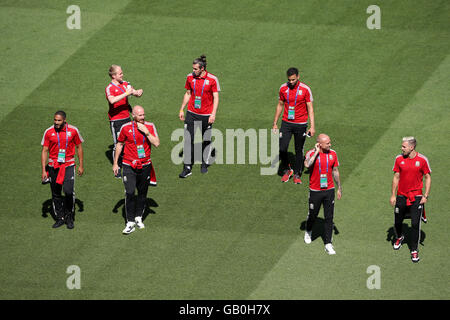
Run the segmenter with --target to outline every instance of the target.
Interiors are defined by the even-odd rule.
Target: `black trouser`
[[[288,149],[289,145],[292,135],[294,135],[295,149],[295,161],[294,172],[301,176],[303,169],[304,163],[304,157],[303,150],[305,142],[306,137],[304,134],[306,133],[307,125],[305,124],[296,124],[283,121],[282,122],[280,130],[279,147],[279,151],[281,163],[281,168],[283,171],[287,169],[289,164],[288,153]]]
[[[75,200],[74,186],[75,178],[75,165],[66,167],[64,181],[62,185],[56,183],[57,178],[60,168],[56,169],[52,167],[48,167],[48,171],[50,179],[50,184],[52,195],[52,200],[54,212],[57,219],[66,219],[70,217],[73,217]],[[64,191],[64,198],[62,195],[62,191]]]
[[[110,127],[113,139],[114,145],[112,156],[114,161],[116,147],[117,141],[118,135],[119,137],[120,130],[122,126],[130,121],[130,120],[131,119],[127,118],[126,119],[110,121]],[[119,155],[118,165],[122,167],[123,153],[123,149],[122,152],[120,156]]]
[[[151,164],[142,167],[142,169],[134,169],[128,165],[123,165],[123,181],[125,188],[125,201],[126,217],[128,222],[134,222],[136,217],[141,217],[144,212],[148,189],[150,182]],[[135,197],[135,191],[137,188],[137,197]]]
[[[197,128],[200,128],[202,136],[202,147],[201,151],[202,153],[201,157],[202,161],[202,164],[210,164],[211,152],[212,124],[208,124],[209,115],[200,115],[189,112],[186,112],[184,138],[184,166],[190,166],[194,164],[195,160],[199,158],[199,154],[200,150],[194,150],[194,142],[195,132]]]
[[[394,212],[394,225],[397,238],[401,237],[403,235],[402,231],[403,223],[404,218],[405,220],[405,215],[409,213],[411,218],[411,238],[410,245],[411,251],[418,250],[418,244],[420,240],[420,234],[421,218],[423,207],[420,203],[422,196],[416,196],[414,201],[411,205],[407,206],[407,201],[406,197],[402,196],[397,196],[396,201]]]
[[[329,190],[321,191],[310,191],[309,196],[309,211],[306,223],[306,231],[312,231],[313,225],[317,217],[320,210],[322,203],[324,208],[324,218],[325,220],[324,225],[325,233],[324,240],[325,244],[332,242],[333,223],[334,211],[334,206],[335,192],[333,188]]]

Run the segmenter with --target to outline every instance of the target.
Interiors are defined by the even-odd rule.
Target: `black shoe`
[[[66,220],[66,225],[68,229],[72,229],[74,228],[74,224],[73,219],[69,218]]]
[[[192,173],[190,166],[185,166],[182,172],[183,173],[180,173],[179,177],[181,178],[185,178],[191,175]]]
[[[52,227],[53,228],[57,228],[63,225],[64,225],[65,221],[62,219],[58,219],[54,224]]]
[[[208,165],[205,163],[204,162],[201,166],[201,173],[204,174],[208,172]]]

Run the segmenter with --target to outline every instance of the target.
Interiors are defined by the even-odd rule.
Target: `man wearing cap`
[[[75,175],[75,152],[79,161],[78,172],[79,177],[84,173],[82,141],[84,141],[76,127],[69,125],[66,121],[66,113],[63,111],[57,111],[54,115],[54,125],[45,130],[41,143],[42,147],[41,157],[42,175],[41,177],[43,182],[50,182],[53,207],[56,218],[53,228],[57,228],[66,223],[68,229],[74,229],[74,213],[75,195],[74,191]],[[62,198],[62,191],[66,195]]]
[[[403,137],[401,146],[402,154],[396,157],[393,169],[394,173],[392,184],[392,191],[390,199],[390,203],[394,208],[394,227],[396,235],[396,239],[393,245],[393,250],[400,250],[404,237],[402,232],[403,222],[406,213],[410,213],[411,217],[411,231],[410,252],[412,262],[417,263],[420,259],[418,253],[418,245],[420,238],[421,217],[423,212],[425,203],[427,203],[431,187],[431,169],[427,157],[419,153],[415,150],[417,142],[415,137]],[[423,192],[423,180],[425,177],[425,192]]]

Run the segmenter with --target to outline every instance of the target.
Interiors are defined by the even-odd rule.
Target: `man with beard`
[[[123,181],[125,188],[125,206],[127,222],[122,234],[129,234],[135,231],[136,224],[141,229],[146,228],[142,221],[142,216],[144,212],[148,189],[151,179],[154,174],[151,157],[151,146],[159,147],[160,141],[154,123],[145,121],[145,112],[142,106],[135,106],[132,111],[133,121],[124,124],[120,130],[112,169],[116,176],[120,168],[118,163],[120,154],[124,149],[123,162]],[[133,196],[137,188],[137,199]]]
[[[111,132],[112,132],[114,146],[113,151],[113,158],[115,157],[117,140],[118,135],[121,127],[130,120],[129,113],[131,111],[131,107],[128,101],[128,97],[132,95],[137,97],[141,97],[143,93],[143,89],[136,90],[131,86],[129,82],[123,80],[123,72],[120,66],[116,65],[111,65],[108,72],[111,79],[111,81],[105,89],[106,98],[107,98],[109,106],[108,116],[110,123]],[[120,170],[116,173],[116,178],[121,178]],[[122,160],[120,156],[119,161],[119,167],[121,164]]]
[[[66,121],[66,113],[63,111],[57,111],[54,115],[54,125],[48,128],[44,133],[41,145],[43,146],[41,155],[42,177],[42,183],[50,182],[53,207],[56,218],[53,228],[57,228],[66,223],[68,229],[74,229],[74,213],[75,195],[74,191],[75,175],[75,150],[79,159],[78,175],[80,176],[84,173],[83,160],[83,150],[81,145],[84,141],[76,127],[69,125]],[[62,190],[64,190],[65,198],[62,197]]]
[[[282,111],[283,113],[282,122],[280,130],[279,147],[279,153],[281,162],[280,168],[283,173],[281,182],[288,182],[291,177],[294,176],[293,182],[296,184],[301,184],[301,176],[303,169],[303,149],[306,136],[314,136],[315,132],[315,123],[313,107],[313,98],[310,88],[305,84],[300,81],[299,72],[297,68],[288,68],[287,73],[288,82],[281,85],[279,92],[279,100],[277,105],[272,129],[275,131],[278,129],[277,123]],[[288,148],[292,135],[294,135],[295,145],[295,165],[293,170],[288,159]],[[308,120],[310,125],[307,130]]]
[[[420,225],[425,203],[427,203],[431,185],[431,169],[427,158],[415,150],[417,143],[415,137],[404,137],[402,143],[402,154],[396,157],[393,169],[394,175],[392,185],[392,193],[390,199],[390,204],[395,207],[394,212],[395,219],[394,226],[396,235],[396,239],[393,245],[393,250],[400,250],[404,237],[402,230],[403,221],[406,213],[410,212],[411,218],[411,236],[410,247],[411,259],[414,263],[419,262],[418,249],[418,244],[420,240]],[[423,179],[425,176],[425,193],[422,192],[423,186]]]
[[[192,174],[192,167],[195,161],[194,150],[194,138],[196,129],[199,127],[202,135],[202,158],[201,173],[207,173],[211,155],[211,143],[212,125],[215,121],[219,100],[220,85],[217,77],[207,71],[207,65],[206,56],[203,55],[193,61],[193,72],[187,75],[185,86],[186,92],[184,95],[179,115],[179,119],[184,122],[185,133],[184,134],[184,167],[182,172],[178,177],[185,178]],[[184,108],[188,105],[187,111],[185,117]]]
[[[306,230],[304,238],[305,243],[309,244],[312,240],[312,231],[313,225],[317,217],[322,203],[324,208],[324,227],[325,231],[324,236],[325,250],[328,254],[332,255],[336,253],[332,244],[333,219],[334,215],[335,183],[337,188],[337,199],[340,200],[342,196],[342,187],[340,182],[339,163],[336,152],[331,149],[331,142],[330,137],[325,134],[320,134],[317,138],[317,142],[314,149],[307,152],[304,164],[309,170],[310,175],[309,211],[306,223]]]

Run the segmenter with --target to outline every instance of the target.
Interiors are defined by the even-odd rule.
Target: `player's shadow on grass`
[[[325,245],[325,236],[324,225],[325,221],[322,217],[317,217],[315,221],[313,226],[311,239],[313,241],[320,237],[320,239],[321,237],[323,242]],[[302,222],[300,226],[300,230],[305,231],[306,231],[306,220]],[[332,235],[337,235],[340,233],[335,224],[333,224],[333,230],[334,234]]]
[[[408,224],[404,223],[403,222],[403,226],[402,231],[405,238],[404,239],[403,244],[407,244],[409,249],[411,250],[410,238],[411,228]],[[386,241],[391,242],[391,246],[392,244],[393,246],[396,239],[395,229],[392,225],[386,232],[387,233],[386,240]],[[420,231],[420,237],[419,244],[423,246],[424,246],[424,241],[426,237],[425,231],[421,230]]]
[[[49,214],[56,222],[56,215],[54,211],[53,206],[52,199],[48,199],[42,203],[42,217],[47,218],[48,218]],[[75,221],[77,211],[78,212],[83,212],[84,210],[84,204],[81,200],[76,198],[75,201],[74,220]]]
[[[108,150],[105,153],[105,155],[110,162],[112,166],[113,163],[113,154],[114,144],[108,146]]]
[[[145,220],[149,214],[156,214],[156,212],[152,209],[150,208],[155,208],[160,206],[155,202],[155,200],[151,198],[147,198],[142,219],[144,222]],[[119,208],[122,207],[122,216],[126,224],[126,221],[127,223],[125,208],[125,199],[120,199],[114,207],[112,211],[113,213],[117,213],[119,212]]]

